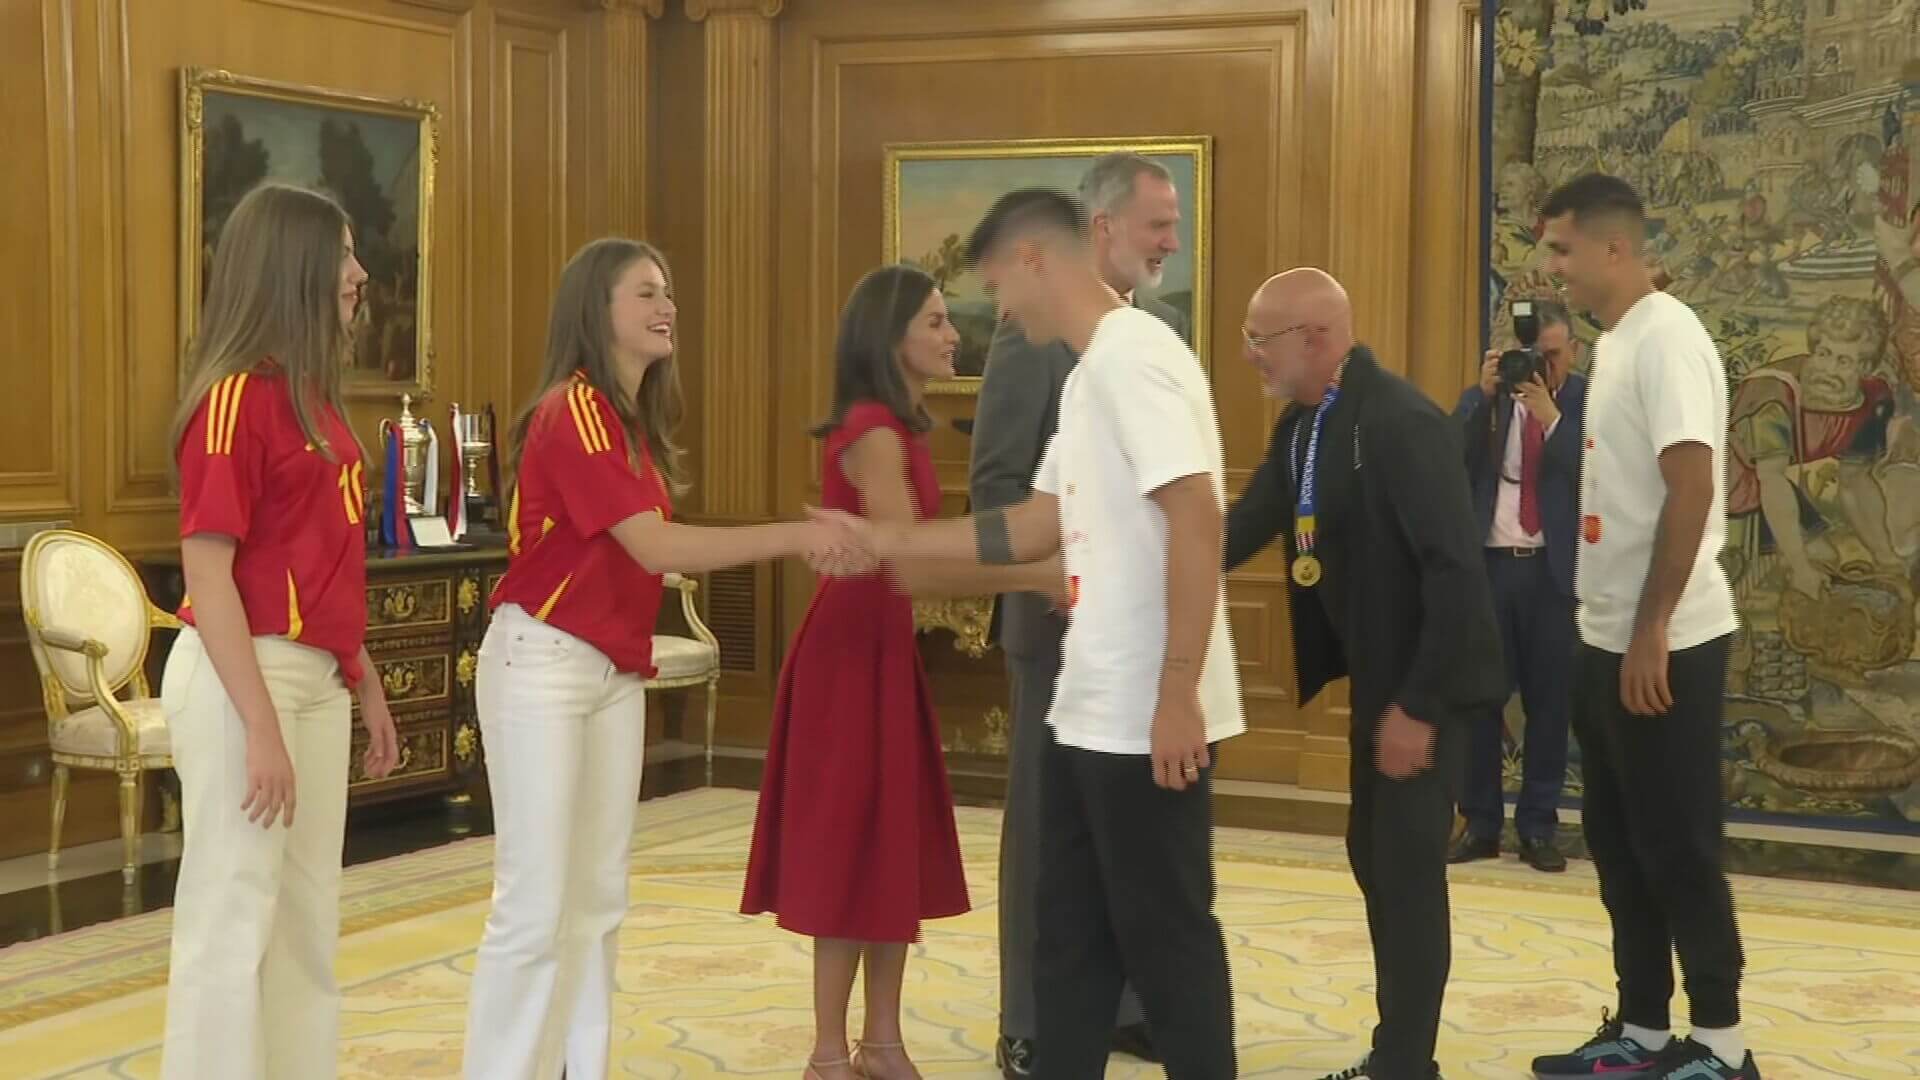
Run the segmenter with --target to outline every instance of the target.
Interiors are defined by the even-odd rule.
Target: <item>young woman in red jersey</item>
[[[365,624],[364,476],[361,450],[344,417],[339,391],[364,271],[355,257],[348,218],[331,199],[299,188],[268,184],[243,197],[221,231],[187,381],[172,432],[181,491],[181,556],[188,594],[178,614],[187,624],[168,657],[161,687],[183,799],[184,848],[176,893],[163,1069],[167,1080],[330,1080],[335,1076],[339,1002],[333,972],[349,768],[352,693],[371,737],[364,764],[369,777],[385,776],[398,758],[393,722],[363,643]]]
[[[476,961],[465,1054],[466,1077],[542,1080],[600,1080],[607,1076],[618,929],[628,909],[628,854],[642,775],[645,722],[643,680],[652,674],[651,641],[666,571],[699,572],[789,556],[837,562],[838,530],[807,523],[707,529],[671,521],[671,496],[685,481],[673,434],[681,413],[680,386],[672,360],[675,307],[667,264],[655,249],[626,239],[601,239],[582,248],[563,271],[552,308],[542,386],[514,423],[511,442],[516,480],[509,517],[510,564],[493,598],[494,615],[479,655],[476,693],[496,823],[494,900]]]
[[[899,1019],[907,946],[918,939],[921,921],[964,913],[969,907],[939,732],[915,638],[911,598],[897,589],[941,592],[942,569],[916,566],[914,580],[902,582],[881,574],[823,581],[792,643],[781,673],[742,907],[745,914],[776,912],[781,927],[815,938],[814,983],[816,1042],[807,1070],[808,1080],[897,1080],[919,1076],[905,1050]],[[823,438],[822,506],[882,521],[912,521],[938,515],[940,490],[925,434],[932,424],[922,402],[928,380],[951,378],[959,337],[933,278],[903,264],[873,270],[856,286],[841,316],[832,418],[814,432]],[[970,565],[968,585],[998,591],[1060,592],[1059,561],[999,568],[985,579]],[[848,1004],[856,971],[865,964],[865,1029],[854,1054],[847,1047]]]

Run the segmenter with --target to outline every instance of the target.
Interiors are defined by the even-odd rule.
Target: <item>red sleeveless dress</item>
[[[879,575],[822,580],[789,649],[781,671],[742,904],[744,914],[777,913],[779,926],[802,935],[876,942],[916,942],[921,920],[955,916],[969,910],[950,789],[929,688],[915,638],[911,600]],[[859,437],[879,426],[900,436],[917,517],[936,514],[941,493],[926,440],[878,403],[856,403],[823,442],[822,502],[829,509],[862,514],[860,495],[840,469],[841,453]]]

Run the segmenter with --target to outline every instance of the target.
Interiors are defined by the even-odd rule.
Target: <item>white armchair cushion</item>
[[[51,748],[56,753],[108,758],[118,757],[119,751],[119,729],[111,717],[98,705],[75,711],[59,724],[52,733]],[[148,698],[121,702],[121,707],[134,719],[138,736],[138,752],[143,758],[170,755],[170,740],[164,712],[158,698]]]
[[[654,635],[653,640],[653,662],[657,669],[656,679],[667,680],[702,677],[718,669],[719,656],[715,648],[695,639],[666,635]]]

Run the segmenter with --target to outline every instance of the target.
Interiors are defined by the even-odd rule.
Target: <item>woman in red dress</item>
[[[919,937],[920,921],[963,914],[969,907],[939,732],[915,638],[911,600],[884,574],[823,580],[788,652],[779,685],[742,907],[748,915],[774,911],[784,929],[815,938],[816,1045],[806,1071],[809,1080],[918,1078],[900,1035],[901,990],[908,946]],[[823,438],[823,507],[880,520],[920,520],[938,514],[940,489],[925,437],[931,422],[922,402],[927,381],[951,377],[958,338],[934,279],[914,267],[888,266],[871,272],[856,286],[843,313],[837,346],[833,418],[814,433]],[[864,962],[866,1015],[858,1052],[849,1054],[846,1028],[851,985]],[[1043,565],[1006,570],[1037,578],[1047,572]]]

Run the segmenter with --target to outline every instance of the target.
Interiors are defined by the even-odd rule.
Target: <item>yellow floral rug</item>
[[[809,946],[762,919],[735,914],[754,809],[750,793],[712,789],[643,803],[633,848],[632,910],[623,934],[615,1073],[635,1077],[798,1076],[811,1042]],[[1749,1032],[1768,1080],[1920,1077],[1920,899],[1911,893],[1760,879],[1736,880],[1749,961],[1746,1000]],[[1359,1057],[1372,1020],[1371,967],[1361,907],[1338,840],[1228,829],[1219,835],[1220,913],[1230,939],[1243,1076],[1312,1078]],[[1555,879],[1507,862],[1454,869],[1454,963],[1439,1054],[1448,1077],[1521,1077],[1532,1054],[1579,1043],[1612,999],[1606,928],[1587,863]],[[347,871],[339,970],[344,992],[342,1078],[457,1077],[467,983],[488,901],[490,842],[478,839]],[[162,911],[0,952],[0,1073],[8,1077],[141,1078],[157,1076],[170,914]],[[961,809],[960,825],[975,913],[930,925],[908,968],[908,1040],[925,1075],[989,1078],[996,1025],[995,865],[998,812]],[[1109,1077],[1159,1077],[1160,1070],[1116,1060]]]

